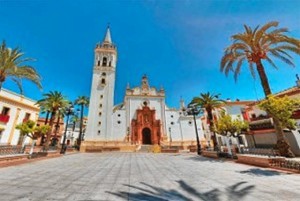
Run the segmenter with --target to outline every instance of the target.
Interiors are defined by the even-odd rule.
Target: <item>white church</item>
[[[184,110],[184,103],[181,99],[179,109],[169,108],[166,104],[165,99],[166,97],[164,89],[158,89],[151,87],[148,79],[146,75],[142,77],[140,86],[130,88],[128,83],[123,103],[114,106],[115,75],[117,68],[117,49],[112,41],[109,27],[108,26],[103,42],[96,44],[92,79],[88,120],[87,128],[84,141],[82,143],[82,150],[93,147],[102,146],[106,144],[123,146],[122,145],[138,146],[143,145],[187,145],[196,144],[196,134],[193,116],[187,116]],[[198,117],[196,121],[198,134],[201,141],[205,141],[203,128],[202,127],[201,119]]]

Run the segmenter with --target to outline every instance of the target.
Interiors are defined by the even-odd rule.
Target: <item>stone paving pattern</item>
[[[0,201],[35,201],[39,200],[82,201],[107,201],[111,200],[152,201],[174,200],[178,201],[185,200],[226,200],[230,201],[239,200],[300,200],[300,174],[290,174],[226,161],[203,158],[192,154],[162,154],[140,153],[84,153],[76,154],[10,167],[0,168]]]

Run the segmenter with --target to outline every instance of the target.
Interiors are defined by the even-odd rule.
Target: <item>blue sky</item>
[[[223,0],[210,1],[206,0],[199,0],[129,1],[125,0],[97,1],[87,0],[83,1],[65,0],[58,1],[36,0],[0,0],[0,40],[5,39],[8,46],[13,47],[19,46],[29,56],[38,60],[30,65],[34,65],[42,76],[43,91],[39,91],[37,87],[27,81],[23,82],[25,96],[37,100],[42,98],[42,94],[56,90],[61,91],[68,99],[73,100],[80,95],[90,96],[91,79],[95,44],[103,39],[107,24],[110,23],[112,38],[118,49],[117,79],[115,93],[115,104],[123,101],[126,86],[129,82],[131,87],[140,85],[142,75],[147,74],[151,85],[159,88],[163,86],[167,93],[166,102],[169,107],[179,107],[180,96],[188,103],[193,97],[205,92],[220,93],[223,99],[257,100],[263,97],[263,92],[258,79],[254,80],[245,65],[236,84],[231,74],[228,78],[219,71],[220,61],[224,48],[231,43],[230,36],[239,32],[243,32],[243,23],[252,26],[261,25],[270,21],[280,21],[279,27],[288,27],[290,31],[290,36],[300,38],[300,0],[235,0],[231,1]],[[280,70],[273,69],[265,63],[272,91],[277,92],[295,85],[295,74],[300,72],[300,56],[294,55],[295,69],[276,60]],[[4,88],[18,92],[16,85],[9,80],[4,83]]]

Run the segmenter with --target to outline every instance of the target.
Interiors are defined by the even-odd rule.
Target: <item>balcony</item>
[[[5,123],[7,123],[9,120],[10,116],[8,115],[6,115],[0,114],[0,122]]]
[[[272,118],[259,118],[261,119],[256,118],[257,120],[249,122],[249,126],[250,130],[260,130],[269,129],[273,129],[274,127],[273,123]]]

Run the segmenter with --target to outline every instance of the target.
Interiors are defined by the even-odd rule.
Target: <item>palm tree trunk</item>
[[[3,82],[0,82],[0,92],[2,87]]]
[[[80,124],[80,128],[78,140],[78,150],[80,150],[81,141],[82,137],[82,133],[83,121],[83,114],[84,106],[85,105],[81,104],[81,109]]]
[[[51,137],[53,124],[55,117],[56,111],[53,111],[51,114],[50,120],[49,124],[50,128],[49,132],[47,133],[45,145],[45,150],[48,151],[49,147],[49,142]]]
[[[277,147],[279,151],[281,156],[291,157],[295,157],[295,156],[291,150],[290,146],[286,139],[284,135],[283,129],[279,121],[273,117],[273,121],[276,134],[277,138]],[[266,98],[268,98],[268,96],[272,94],[269,84],[268,79],[265,72],[264,68],[261,62],[261,60],[258,60],[258,62],[256,62],[256,66],[260,79],[264,92]]]
[[[261,84],[263,88],[265,94],[265,98],[266,97],[272,93],[269,85],[268,79],[265,72],[264,68],[261,62],[261,60],[260,60],[256,63],[256,67],[260,78]]]
[[[45,121],[45,125],[47,125],[49,118],[49,116],[50,112],[48,111],[47,110]]]
[[[213,131],[214,125],[212,111],[211,109],[206,109],[208,116],[208,118],[210,126],[210,131],[212,135],[212,138],[214,150],[216,150],[218,146],[217,142],[216,133]]]

